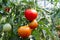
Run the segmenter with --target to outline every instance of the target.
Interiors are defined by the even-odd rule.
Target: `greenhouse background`
[[[60,0],[0,0],[0,40],[60,40]],[[30,36],[26,38],[21,38],[23,37],[19,36],[18,31],[17,31],[19,27],[24,26],[30,23],[30,21],[26,19],[27,18],[23,15],[25,15],[24,12],[26,9],[31,9],[32,8],[38,12],[38,15],[36,19],[35,20],[37,21],[38,25],[38,27],[33,30],[32,31]],[[6,24],[6,25],[5,26],[5,24]]]

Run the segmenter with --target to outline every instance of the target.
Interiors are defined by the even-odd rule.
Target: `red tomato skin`
[[[27,9],[26,11],[25,9],[25,13],[24,11],[26,19],[30,21],[32,21],[37,18],[37,14],[38,15],[36,10],[32,9]]]
[[[6,12],[9,12],[10,10],[9,6],[8,8],[7,6],[5,9]]]

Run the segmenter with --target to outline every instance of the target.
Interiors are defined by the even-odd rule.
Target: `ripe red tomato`
[[[26,38],[30,36],[31,32],[31,29],[27,26],[21,26],[18,30],[18,35],[22,37],[22,38]]]
[[[32,9],[27,9],[26,11],[25,9],[25,13],[24,11],[26,19],[30,21],[34,20],[35,19],[36,19],[38,14],[36,10]]]
[[[36,20],[33,20],[29,25],[30,28],[33,29],[37,28],[38,26],[38,24]]]
[[[10,10],[9,6],[8,8],[7,6],[5,9],[6,12],[9,12]]]

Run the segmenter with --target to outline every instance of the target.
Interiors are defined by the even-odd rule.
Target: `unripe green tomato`
[[[7,24],[3,25],[3,31],[8,31],[6,32],[11,31],[12,28],[10,24],[9,23],[5,23]]]

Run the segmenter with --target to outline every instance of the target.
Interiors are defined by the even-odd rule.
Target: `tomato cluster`
[[[38,27],[38,21],[37,23],[36,19],[38,15],[37,11],[33,9],[26,9],[24,12],[25,18],[30,21],[30,23],[24,26],[19,27],[17,31],[19,36],[23,38],[26,38],[30,36],[32,32],[32,30]],[[9,23],[5,23],[7,24],[3,25],[3,31],[7,32],[11,31],[12,27]],[[6,10],[4,11],[9,12],[10,8],[9,9],[8,7],[4,9]]]
[[[19,27],[18,30],[18,35],[23,38],[26,38],[30,36],[32,32],[32,30],[38,27],[38,22],[36,20],[38,14],[36,10],[32,9],[29,9],[25,10],[24,14],[27,20],[29,20],[31,22],[26,26],[27,25]]]

